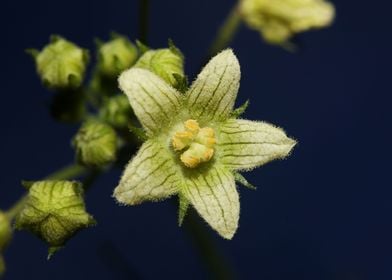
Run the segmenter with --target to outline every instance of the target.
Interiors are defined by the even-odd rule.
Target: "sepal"
[[[190,203],[188,199],[183,195],[180,192],[178,198],[179,199],[179,203],[178,218],[178,225],[181,226],[182,226],[184,219],[189,209]]]
[[[232,118],[237,118],[239,117],[245,112],[249,105],[249,100],[246,101],[246,102],[239,107],[232,111],[232,112],[230,116]]]
[[[253,184],[249,183],[245,177],[241,174],[238,172],[233,172],[235,181],[239,183],[249,189],[253,190],[257,190],[257,189]]]
[[[150,47],[149,47],[140,41],[138,40],[136,40],[136,45],[138,49],[140,54],[143,54],[149,50],[150,50]]]
[[[186,75],[183,76],[179,74],[175,73],[174,72],[173,76],[176,81],[175,85],[174,85],[177,90],[182,93],[185,94],[189,87],[189,83],[188,78]]]
[[[148,137],[146,133],[142,128],[138,127],[135,126],[130,124],[128,127],[129,127],[130,132],[134,134],[140,141],[144,142],[148,140]]]

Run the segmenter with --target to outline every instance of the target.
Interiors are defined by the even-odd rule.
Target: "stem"
[[[140,0],[139,5],[139,39],[143,44],[147,44],[147,38],[149,23],[149,0]]]
[[[189,211],[188,216],[185,218],[184,225],[187,230],[192,237],[195,244],[198,249],[201,256],[208,268],[212,275],[212,279],[222,279],[227,280],[234,279],[234,275],[223,254],[221,254],[211,238],[209,234],[205,229],[203,225],[198,221],[198,218],[194,211]]]
[[[230,12],[222,25],[219,30],[216,36],[209,49],[208,53],[209,57],[213,56],[223,49],[228,46],[233,39],[236,34],[241,22],[241,18],[239,10],[239,6],[237,2]]]
[[[87,170],[86,168],[79,165],[74,164],[65,167],[47,176],[45,179],[57,180],[61,180],[73,178],[77,177],[84,174]],[[14,219],[19,213],[23,208],[27,200],[27,196],[25,193],[7,212],[6,210],[6,215],[7,217],[10,221]]]
[[[52,180],[62,180],[74,178],[82,175],[87,172],[87,168],[80,165],[74,164],[67,166],[45,177],[45,179]]]
[[[12,221],[20,212],[23,208],[27,200],[27,195],[23,195],[10,209],[5,212],[5,214],[9,221]]]

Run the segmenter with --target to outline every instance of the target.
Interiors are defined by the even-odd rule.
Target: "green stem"
[[[204,226],[200,223],[199,219],[195,211],[189,211],[188,215],[185,219],[184,224],[185,228],[187,229],[193,240],[196,246],[195,246],[199,251],[201,257],[204,261],[208,269],[212,275],[212,279],[222,279],[227,280],[234,279],[234,274],[227,262],[223,254],[221,254],[212,239],[208,232],[206,231]]]
[[[5,214],[9,221],[12,221],[18,214],[23,208],[27,200],[27,195],[23,195],[10,209],[5,212]]]
[[[57,180],[61,180],[74,178],[84,174],[87,170],[86,168],[79,165],[74,164],[65,167],[47,176],[45,179]],[[23,208],[27,200],[27,195],[23,195],[7,212],[6,210],[6,215],[9,220],[13,220]]]
[[[208,53],[209,57],[213,56],[223,49],[228,46],[233,39],[237,32],[241,22],[241,18],[238,4],[237,2],[234,7],[233,7],[222,25],[219,30],[216,36],[209,49]]]
[[[77,164],[72,164],[61,169],[45,177],[45,179],[52,180],[60,180],[71,179],[82,175],[87,172],[87,168]]]
[[[149,0],[140,0],[139,5],[139,39],[143,44],[147,44],[148,39],[147,34],[148,34],[149,20],[149,4],[150,6]]]

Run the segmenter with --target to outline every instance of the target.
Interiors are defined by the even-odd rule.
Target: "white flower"
[[[115,198],[122,204],[133,205],[149,200],[156,201],[178,194],[184,204],[190,203],[207,222],[214,229],[224,238],[231,239],[237,230],[240,210],[239,197],[235,183],[234,172],[246,171],[262,165],[272,160],[287,157],[296,142],[286,136],[283,130],[267,123],[232,118],[233,107],[239,87],[240,75],[240,67],[237,59],[231,50],[226,50],[211,59],[185,94],[181,94],[163,80],[151,72],[143,69],[133,68],[124,72],[119,79],[120,87],[127,96],[133,109],[149,138],[141,147],[137,154],[129,163],[114,193]]]

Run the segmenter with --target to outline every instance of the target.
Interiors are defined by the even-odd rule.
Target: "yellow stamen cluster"
[[[184,130],[175,133],[172,139],[172,145],[175,151],[181,151],[185,149],[187,150],[181,154],[180,158],[184,165],[190,168],[194,168],[198,166],[201,162],[208,162],[213,156],[214,152],[213,148],[216,142],[215,133],[213,129],[209,127],[200,128],[200,127],[197,121],[192,119],[188,119],[184,124]]]

